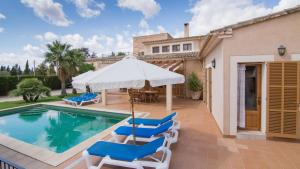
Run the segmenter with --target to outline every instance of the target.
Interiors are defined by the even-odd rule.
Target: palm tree
[[[55,41],[51,44],[47,44],[48,51],[45,55],[46,58],[45,61],[46,62],[56,66],[57,71],[57,75],[61,82],[61,93],[62,95],[66,95],[66,80],[76,73],[81,65],[84,63],[84,56],[82,52],[78,49],[71,49],[71,45],[66,43],[62,43],[59,41]]]

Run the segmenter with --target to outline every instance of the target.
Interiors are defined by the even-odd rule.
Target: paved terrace
[[[172,169],[241,169],[245,168],[254,169],[293,169],[300,168],[300,143],[295,141],[255,140],[239,140],[232,138],[223,138],[218,129],[214,120],[204,104],[197,101],[178,99],[174,99],[174,110],[179,112],[179,119],[181,122],[181,129],[178,143],[172,146],[172,150],[173,154],[170,167]],[[0,145],[0,155],[9,160],[27,168],[42,169],[47,169],[52,167],[36,160],[13,151]],[[150,116],[156,118],[161,117],[167,114],[165,111],[164,102],[152,104],[140,104],[136,105],[136,110],[151,112]],[[118,109],[129,109],[129,105],[125,96],[109,96],[107,108]],[[80,153],[71,159],[55,168],[63,168],[67,166],[75,160],[81,157]],[[84,163],[80,162],[75,168],[84,169],[85,167]],[[102,107],[100,103],[95,105],[89,105],[89,107]],[[107,166],[108,169],[115,167]],[[64,104],[61,101],[57,104]]]

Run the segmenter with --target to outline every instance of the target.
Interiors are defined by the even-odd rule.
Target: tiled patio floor
[[[204,104],[197,101],[178,99],[174,99],[174,111],[180,112],[178,118],[181,122],[181,126],[180,135],[178,143],[172,146],[172,150],[173,154],[170,168],[173,169],[225,169],[229,168],[240,169],[247,168],[252,169],[293,169],[300,168],[300,143],[293,141],[257,140],[239,140],[232,138],[223,138],[218,129],[216,123]],[[21,165],[24,165],[28,168],[51,168],[51,167],[36,160],[29,158],[0,146],[0,156],[3,156],[8,159]],[[151,104],[140,104],[136,105],[136,111],[151,112],[151,117],[161,117],[167,114],[163,102],[159,103]],[[127,100],[124,96],[109,96],[108,106],[105,108],[120,109],[130,109]],[[82,155],[78,154],[68,161],[57,167],[58,168],[63,168]],[[85,168],[83,161],[75,167],[79,169]],[[95,105],[89,105],[89,107],[102,107],[100,103]],[[112,168],[114,167],[107,166],[107,168]]]

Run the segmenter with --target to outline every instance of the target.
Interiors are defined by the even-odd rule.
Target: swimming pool
[[[25,107],[7,110],[0,112],[0,134],[8,136],[39,147],[44,148],[56,153],[62,153],[79,144],[85,140],[129,117],[129,115],[125,114],[108,112],[64,107],[48,105],[35,105]]]

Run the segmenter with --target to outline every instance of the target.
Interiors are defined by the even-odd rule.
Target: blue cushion
[[[139,118],[135,118],[134,123],[135,121],[135,124],[139,125],[143,124],[144,125],[153,126],[157,126],[161,124],[161,120],[159,119],[149,119]],[[132,118],[128,120],[128,123],[132,124],[133,122]]]
[[[173,119],[173,117],[178,113],[174,112],[171,114],[170,114],[161,120],[162,124],[163,123],[167,122]]]
[[[157,126],[162,124],[168,121],[172,120],[172,119],[176,114],[176,112],[175,112],[171,114],[170,114],[162,119],[155,119],[139,118],[135,118],[134,123],[135,121],[135,124],[139,125],[143,124],[144,125],[153,126]],[[128,123],[131,124],[133,123],[133,119],[132,118],[128,120]]]
[[[97,94],[93,93],[83,93],[85,94],[80,94],[82,95],[75,97],[70,97],[65,99],[68,100],[73,101],[79,103],[83,101],[88,101],[93,99],[96,98]]]
[[[101,141],[97,142],[89,148],[87,150],[89,153],[91,155],[103,157],[108,156],[113,159],[127,161],[132,161],[136,159],[143,158],[149,155],[151,155],[155,153],[159,147],[163,146],[164,140],[164,136],[153,141],[143,145],[136,145],[122,144],[109,142]]]
[[[173,125],[173,121],[170,121],[156,128],[140,128],[136,127],[134,133],[134,134],[136,137],[151,138],[149,137],[154,136],[165,132],[169,130],[169,128]],[[132,127],[124,126],[120,126],[122,127],[118,127],[115,131],[115,133],[119,135],[123,135],[128,136],[133,134],[133,129]]]

